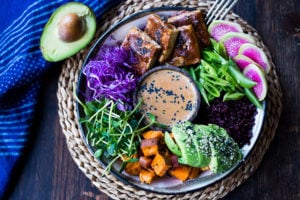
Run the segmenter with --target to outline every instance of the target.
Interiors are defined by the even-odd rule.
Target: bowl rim
[[[89,49],[86,55],[79,71],[78,81],[76,85],[76,93],[79,99],[84,102],[86,101],[81,93],[83,85],[81,83],[86,80],[86,79],[83,73],[83,67],[88,63],[91,58],[93,53],[96,48],[101,46],[105,40],[112,32],[116,30],[120,27],[128,22],[153,13],[153,12],[172,11],[176,11],[187,10],[191,11],[196,10],[202,10],[198,8],[194,8],[179,6],[164,6],[160,7],[152,8],[136,12],[124,18],[115,24],[110,28],[102,34],[100,36]],[[252,147],[240,162],[226,172],[222,176],[216,180],[212,182],[195,189],[188,189],[184,191],[168,192],[166,188],[164,191],[158,191],[151,187],[145,188],[135,184],[122,175],[113,168],[111,170],[111,174],[121,181],[125,184],[128,184],[135,188],[149,192],[160,194],[169,195],[177,195],[189,193],[204,189],[221,181],[225,179],[235,172],[240,167],[245,164],[245,162],[253,152],[253,150],[257,144],[261,137],[262,128],[266,119],[267,99],[262,102],[263,107],[262,112],[262,121],[258,131],[258,135],[252,146]],[[87,141],[85,131],[83,125],[79,122],[79,131],[84,143],[88,150],[104,169],[107,165],[102,159],[96,158],[94,156],[94,151]],[[76,113],[79,120],[82,115],[83,111],[78,101],[76,101]]]

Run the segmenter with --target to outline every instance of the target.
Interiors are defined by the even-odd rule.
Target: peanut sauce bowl
[[[171,126],[184,121],[192,121],[198,114],[200,107],[201,99],[199,91],[193,79],[183,70],[177,67],[166,65],[164,66],[157,66],[147,71],[140,79],[137,87],[134,93],[133,99],[135,104],[142,100],[141,108],[140,109],[142,114],[146,115],[145,123],[149,123],[150,120],[146,113],[150,113],[156,116],[156,121],[169,130]]]
[[[257,109],[257,113],[255,117],[255,124],[252,130],[252,137],[249,144],[246,145],[241,149],[243,154],[243,161],[237,164],[229,170],[220,174],[215,174],[208,170],[204,172],[197,178],[188,180],[183,182],[173,177],[167,175],[164,177],[156,179],[150,184],[141,183],[138,176],[132,176],[124,172],[120,173],[121,162],[116,162],[111,169],[111,173],[119,180],[138,189],[161,194],[181,194],[195,191],[203,189],[226,178],[241,166],[250,154],[260,137],[261,129],[265,119],[266,101],[263,101],[263,109]],[[162,119],[162,122],[166,124],[176,121],[174,117],[179,110],[169,110],[170,104],[163,106],[164,102],[173,101],[174,105],[178,103],[178,108],[189,112],[183,114],[182,120],[192,120],[201,113],[199,113],[201,98],[195,84],[185,71],[171,66],[161,66],[157,63],[153,68],[140,78],[138,86],[133,96],[133,101],[137,102],[139,98],[145,94],[150,92],[151,88],[146,88],[145,82],[150,77],[156,73],[165,70],[172,73],[170,76],[174,75],[171,82],[176,82],[176,79],[185,79],[184,83],[188,84],[189,92],[192,95],[188,97],[180,93],[176,95],[170,88],[163,92],[166,95],[174,99],[162,99],[156,106],[144,104],[145,110],[157,109],[160,105],[166,109],[160,109],[162,115],[167,116],[168,123]],[[145,25],[148,16],[152,14],[157,14],[163,18],[167,18],[182,10],[193,10],[195,9],[180,7],[161,7],[138,12],[127,17],[115,25],[102,35],[90,49],[84,61],[82,66],[85,66],[90,60],[94,58],[101,49],[106,46],[111,46],[120,45],[126,36],[126,33],[134,26],[144,29]],[[87,86],[86,78],[81,69],[76,93],[81,102],[87,102],[86,97],[90,96],[91,92]],[[80,132],[85,144],[92,155],[94,155],[96,150],[87,142],[86,127],[80,124]],[[77,102],[77,113],[79,120],[85,117],[83,109]],[[104,169],[108,165],[109,160],[102,158],[95,158]],[[148,99],[155,102],[155,98],[162,94],[157,91],[156,96]],[[176,102],[176,100],[185,100],[189,98],[182,106],[181,102]],[[178,89],[186,89],[179,84]],[[181,77],[176,77],[176,75],[181,75]],[[152,81],[156,79],[154,77]],[[144,101],[147,102],[147,98]]]

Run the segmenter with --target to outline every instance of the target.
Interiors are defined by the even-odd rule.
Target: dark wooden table
[[[270,50],[276,65],[283,92],[283,112],[276,135],[259,168],[246,182],[227,195],[224,199],[263,200],[278,199],[291,200],[300,199],[300,75],[300,0],[240,0],[233,10],[257,30]],[[63,133],[60,126],[57,112],[58,108],[56,95],[58,79],[61,69],[58,65],[46,74],[44,81],[44,87],[41,93],[40,104],[30,147],[24,157],[15,176],[8,199],[15,200],[44,200],[51,199],[55,200],[84,199],[109,199],[106,195],[97,190],[79,169],[73,161],[68,151]]]

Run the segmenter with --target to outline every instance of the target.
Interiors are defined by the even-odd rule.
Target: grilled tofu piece
[[[176,43],[169,61],[168,62],[169,64],[180,67],[199,63],[201,59],[200,51],[198,41],[192,25],[187,25],[189,26],[183,26],[178,28],[179,34]]]
[[[207,30],[207,27],[205,23],[204,22],[202,13],[198,10],[194,11],[189,11],[179,12],[178,15],[168,18],[168,23],[172,24],[177,27],[183,26],[186,25],[192,25],[194,29],[199,42],[201,47],[204,47],[212,45],[211,44],[210,40],[210,36]]]
[[[158,44],[145,33],[138,28],[133,26],[127,34],[121,46],[126,49],[131,49],[131,50],[137,59],[137,63],[133,66],[139,76],[143,74],[150,68],[155,64],[160,53],[161,49],[160,45]]]
[[[176,27],[162,20],[158,15],[153,14],[148,17],[145,29],[145,33],[146,33],[161,46],[162,50],[161,54],[159,58],[159,62],[162,63],[168,59],[168,58],[171,54],[175,44],[178,33]]]

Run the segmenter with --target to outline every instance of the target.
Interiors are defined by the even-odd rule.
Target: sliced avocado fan
[[[207,126],[209,126],[211,131],[211,137],[209,138],[209,142],[211,149],[211,161],[209,165],[210,168],[213,172],[218,173],[222,173],[228,170],[240,161],[242,160],[243,156],[240,149],[239,148],[238,144],[229,136],[225,129],[222,128],[216,125],[211,124]]]
[[[178,124],[172,127],[172,132],[174,137],[174,141],[170,136],[169,133],[165,133],[165,142],[171,152],[178,156],[178,162],[182,164],[188,165],[194,167],[204,167],[209,166],[212,171],[216,173],[221,173],[228,170],[240,161],[243,157],[241,151],[238,146],[236,142],[227,134],[226,130],[216,125],[211,124],[207,125],[195,125],[190,122],[183,122],[185,123]]]
[[[63,60],[75,54],[88,45],[88,44],[93,38],[95,34],[96,30],[96,18],[92,10],[87,6],[81,3],[75,2],[71,2],[63,5],[58,8],[51,16],[44,28],[40,41],[40,48],[45,59],[50,62],[55,62]]]

